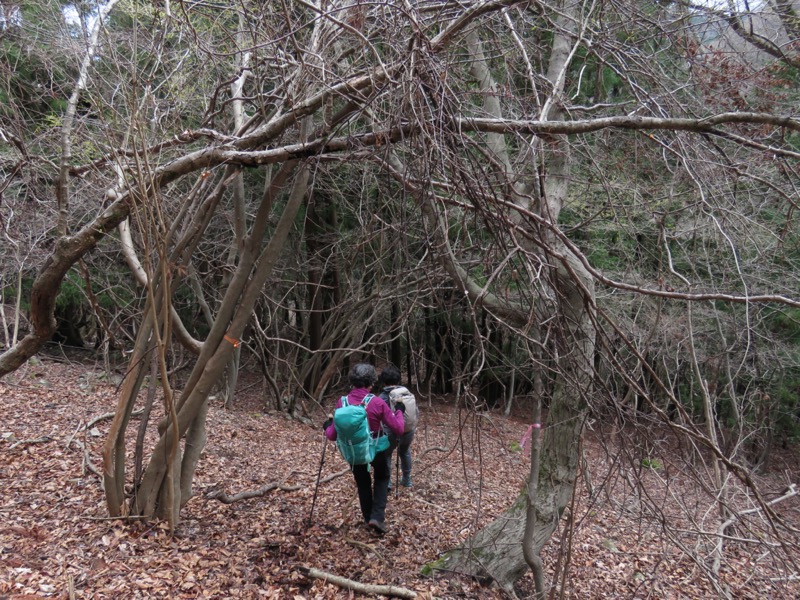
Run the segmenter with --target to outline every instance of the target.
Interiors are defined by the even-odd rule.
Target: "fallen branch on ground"
[[[340,471],[332,474],[320,480],[320,484],[326,483],[343,475],[349,472],[352,468],[348,467]]]
[[[100,415],[94,418],[87,423],[83,428],[84,430],[88,430],[100,421],[112,419],[116,414],[113,412],[109,412]],[[131,413],[131,417],[137,417],[142,415],[145,409],[139,409]]]
[[[445,508],[441,506],[426,500],[420,496],[416,496],[415,501],[419,501],[420,502],[431,506],[434,507],[442,512],[446,510]]]
[[[9,449],[13,449],[23,444],[28,445],[36,444],[41,443],[46,443],[55,439],[49,436],[41,436],[43,437],[33,439],[19,440],[13,443],[9,447]]]
[[[424,450],[417,458],[417,460],[420,460],[429,453],[436,451],[446,453],[450,451],[448,448],[442,447],[431,447]]]
[[[84,474],[87,470],[89,471],[97,476],[100,480],[101,488],[104,488],[104,479],[102,474],[98,468],[92,463],[89,452],[85,444],[79,440],[70,438],[67,448],[68,449],[70,444],[75,444],[83,451],[83,463],[82,468]]]
[[[712,572],[717,576],[721,567],[721,559],[723,543],[727,539],[726,532],[729,527],[746,515],[762,512],[763,508],[759,506],[751,509],[740,511],[729,518],[719,526],[717,533],[717,550],[712,567]],[[798,495],[797,485],[792,482],[780,497],[775,498],[765,503],[765,507],[770,507],[781,502]],[[755,543],[764,543],[760,540],[746,540],[739,538],[735,541],[743,542],[752,541]]]
[[[301,488],[301,485],[288,486],[283,483],[295,472],[291,472],[282,482],[274,482],[257,489],[245,491],[232,495],[228,495],[222,490],[212,491],[206,494],[206,498],[215,499],[226,504],[231,504],[238,501],[264,496],[269,492],[276,489],[283,491],[295,491]]]
[[[298,569],[306,576],[312,578],[321,579],[338,586],[362,594],[370,596],[381,595],[402,598],[412,599],[417,598],[417,594],[412,590],[396,586],[390,585],[366,584],[322,571],[317,569],[300,566]]]
[[[85,518],[92,521],[117,521],[140,520],[146,520],[152,518],[146,515],[133,515],[127,514],[129,515],[107,516],[103,517],[87,516]]]

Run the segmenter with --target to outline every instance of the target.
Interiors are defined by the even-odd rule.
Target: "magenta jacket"
[[[403,435],[404,429],[404,417],[402,412],[398,411],[393,413],[388,405],[381,397],[376,395],[369,402],[366,408],[369,426],[373,436],[377,437],[381,433],[382,429],[381,425],[386,424],[391,431],[398,437]],[[347,396],[349,405],[358,405],[362,403],[364,398],[370,391],[365,388],[354,388]],[[335,442],[337,435],[335,427],[332,423],[325,431],[326,438]],[[336,408],[340,408],[342,404],[341,396],[337,401]]]

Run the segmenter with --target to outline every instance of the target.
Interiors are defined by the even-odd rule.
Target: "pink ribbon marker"
[[[531,438],[533,428],[534,429],[541,429],[542,427],[541,423],[532,423],[528,428],[526,432],[521,439],[520,442],[523,451],[524,451],[528,442]]]

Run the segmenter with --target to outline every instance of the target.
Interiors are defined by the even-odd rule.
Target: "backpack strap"
[[[369,393],[363,398],[362,404],[365,408],[365,410],[371,399],[373,399],[376,395]],[[373,439],[377,439],[387,434],[386,433],[382,425],[376,435],[370,431],[370,433]]]
[[[374,396],[373,394],[367,394],[362,402],[363,405],[366,409],[366,407],[369,402]],[[347,396],[346,395],[341,397],[341,401],[342,407],[349,406],[349,404]]]

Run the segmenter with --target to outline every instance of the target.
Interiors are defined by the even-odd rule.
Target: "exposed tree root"
[[[297,568],[306,576],[312,578],[321,579],[338,586],[362,594],[371,596],[380,595],[401,598],[413,599],[417,597],[417,593],[409,589],[391,585],[366,584],[322,571],[314,568],[310,568],[301,566]]]

